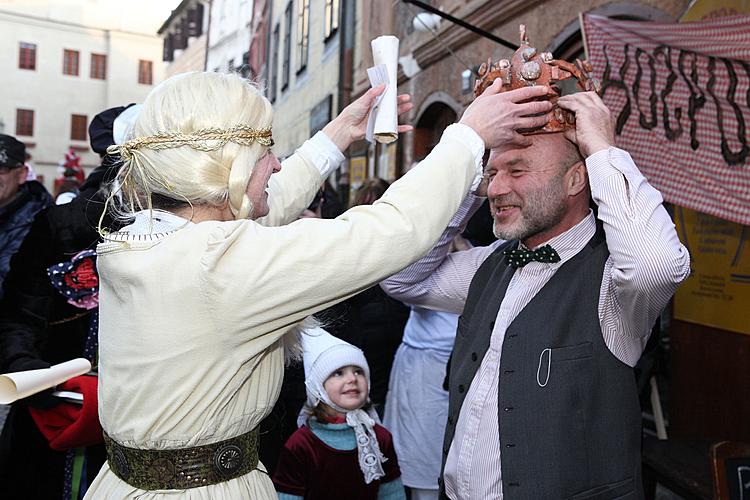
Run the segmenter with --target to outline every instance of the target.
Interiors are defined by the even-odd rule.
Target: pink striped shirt
[[[641,354],[654,323],[680,283],[690,272],[688,252],[680,242],[659,192],[647,183],[627,152],[613,147],[594,154],[586,160],[592,196],[598,207],[598,216],[603,224],[610,256],[606,262],[600,290],[598,312],[604,340],[610,351],[625,364],[634,366]],[[498,387],[501,350],[506,329],[517,315],[565,262],[577,254],[595,233],[595,216],[591,213],[574,227],[548,241],[561,257],[561,261],[553,264],[532,262],[517,270],[512,278],[497,315],[489,346],[462,405],[444,472],[446,492],[452,499],[500,499],[502,495],[498,418]],[[466,200],[433,250],[424,258],[380,284],[389,294],[407,303],[438,310],[462,312],[472,278],[479,267],[501,242],[447,255],[447,246],[482,200],[471,197]]]

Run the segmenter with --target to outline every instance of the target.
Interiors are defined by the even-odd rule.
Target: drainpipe
[[[272,32],[274,27],[273,18],[273,0],[266,0],[266,33],[265,52],[264,75],[263,80],[264,78],[266,89],[270,83],[271,65],[276,63],[276,61],[271,61],[271,54],[272,46],[271,48]]]
[[[352,85],[353,57],[354,40],[355,0],[342,0],[339,24],[339,80],[337,106],[339,114],[348,104],[351,98]]]
[[[208,3],[208,20],[206,30],[206,37],[204,59],[204,71],[208,70],[207,66],[209,51],[210,36],[211,22],[212,0],[208,0],[207,5]]]
[[[339,72],[337,106],[337,115],[350,103],[351,99],[353,72],[353,63],[355,8],[356,0],[342,0],[340,4],[341,8],[339,19]],[[339,193],[339,197],[344,206],[348,206],[349,196],[349,191]],[[336,185],[336,189],[340,191],[338,184],[339,184],[337,175]],[[344,155],[349,158],[348,150]]]

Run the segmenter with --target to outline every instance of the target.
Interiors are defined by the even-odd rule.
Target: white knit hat
[[[370,379],[369,366],[361,349],[331,335],[321,328],[305,329],[301,336],[308,406],[313,407],[322,402],[339,412],[346,415],[346,423],[355,431],[359,464],[367,484],[385,475],[381,464],[387,460],[381,453],[374,429],[375,423],[379,421],[375,412],[368,413],[360,409],[348,411],[333,403],[324,388],[324,383],[331,374],[342,367],[353,365],[362,368],[365,374],[369,395]]]
[[[307,397],[307,402],[310,407],[314,407],[321,401],[343,413],[347,411],[338,408],[332,403],[324,388],[324,384],[328,377],[338,369],[351,365],[361,367],[365,373],[369,394],[370,378],[369,366],[363,353],[359,348],[333,336],[321,328],[306,329],[301,336],[303,353],[303,359]]]

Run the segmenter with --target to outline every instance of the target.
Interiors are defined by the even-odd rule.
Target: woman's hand
[[[536,100],[552,93],[548,86],[529,86],[501,93],[502,81],[498,78],[483,94],[473,101],[465,111],[459,122],[472,128],[483,140],[487,149],[508,149],[525,147],[531,144],[531,139],[516,131],[520,129],[531,129],[543,126],[548,122],[551,116],[552,104],[547,100]]]
[[[339,115],[323,128],[323,131],[343,153],[353,142],[364,138],[369,115],[377,97],[384,92],[385,86],[381,85],[370,89],[363,95],[343,109]],[[414,107],[410,101],[411,96],[407,94],[398,95],[397,103],[398,107],[398,115],[408,112]],[[413,129],[412,125],[398,125],[398,133],[404,133]]]

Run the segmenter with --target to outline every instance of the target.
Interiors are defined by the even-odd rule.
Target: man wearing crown
[[[433,309],[461,313],[448,375],[449,405],[443,450],[443,471],[439,481],[441,497],[455,499],[643,499],[640,471],[641,415],[633,368],[641,355],[653,325],[679,284],[690,272],[688,251],[680,243],[659,192],[648,183],[626,151],[616,148],[610,112],[594,90],[550,99],[556,106],[547,125],[537,130],[521,130],[529,140],[528,147],[491,151],[486,167],[486,188],[498,241],[489,246],[447,254],[448,245],[482,201],[482,197],[470,195],[432,251],[424,258],[381,284],[391,295],[409,303]],[[570,74],[578,78],[582,88],[597,88],[586,76],[587,63],[572,65],[530,47],[522,28],[522,44],[512,60],[481,68],[477,90],[502,82],[503,89],[552,84]]]

